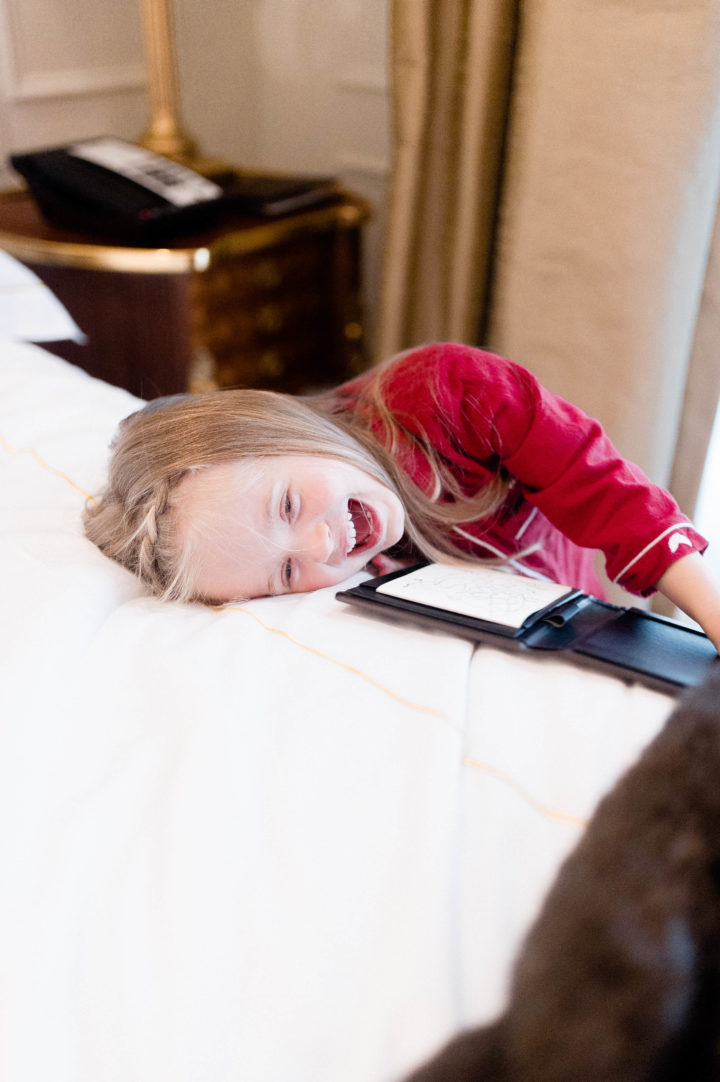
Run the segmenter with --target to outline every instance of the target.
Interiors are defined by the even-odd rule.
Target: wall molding
[[[385,96],[389,93],[388,80],[388,75],[384,67],[372,64],[349,64],[342,73],[335,81],[336,85],[339,89]]]
[[[384,181],[388,179],[390,172],[390,165],[388,161],[380,157],[344,152],[335,156],[335,163],[337,171],[343,173],[351,173],[358,176],[366,177],[375,181]]]
[[[45,100],[141,90],[146,89],[147,75],[143,64],[110,65],[94,68],[82,68],[30,73],[15,79],[9,89],[8,98],[15,103],[33,102]]]
[[[23,0],[0,0],[0,47],[3,82],[3,95],[7,103],[20,104],[96,95],[123,93],[145,90],[147,82],[146,66],[141,59],[120,63],[111,61],[98,64],[79,63],[73,67],[61,67],[64,57],[59,54],[57,66],[41,69],[30,64],[17,7]]]

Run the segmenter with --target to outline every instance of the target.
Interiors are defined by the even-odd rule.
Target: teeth
[[[351,513],[348,510],[347,514],[348,522],[348,546],[346,555],[350,555],[356,545],[357,537],[356,531]]]

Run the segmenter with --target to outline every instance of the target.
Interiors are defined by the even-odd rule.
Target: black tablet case
[[[683,688],[698,685],[718,661],[717,653],[709,639],[700,631],[647,611],[619,606],[575,590],[553,605],[539,611],[517,631],[494,623],[377,592],[379,586],[417,568],[410,568],[371,580],[335,595],[342,601],[359,606],[374,614],[445,631],[481,643],[487,643],[504,650],[557,656],[574,664],[600,671],[671,694],[678,694]]]

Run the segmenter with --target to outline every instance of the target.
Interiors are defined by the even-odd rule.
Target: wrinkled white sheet
[[[257,601],[219,613],[195,606],[162,605],[83,539],[79,518],[85,497],[101,485],[110,435],[137,401],[32,346],[6,343],[0,347],[0,1074],[4,1082],[339,1082],[391,1082],[462,1025],[488,1018],[501,1007],[512,956],[559,862],[575,842],[596,801],[662,723],[672,706],[670,698],[554,662],[515,658],[446,636],[376,621],[335,600],[333,592]]]
[[[70,340],[82,343],[87,339],[64,307],[50,290],[38,277],[24,265],[4,251],[0,251],[0,341],[55,342]]]

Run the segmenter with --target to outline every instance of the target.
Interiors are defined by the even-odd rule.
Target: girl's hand
[[[670,601],[698,623],[720,653],[720,590],[709,569],[699,553],[692,553],[682,557],[672,564],[657,583],[657,587]]]
[[[378,575],[384,575],[411,566],[414,561],[410,559],[394,559],[388,556],[384,553],[379,553],[368,562],[367,569]]]

